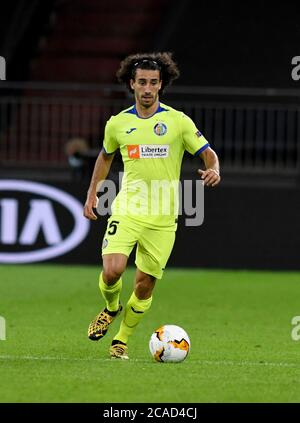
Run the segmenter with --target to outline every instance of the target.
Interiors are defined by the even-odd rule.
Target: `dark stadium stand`
[[[128,54],[143,49],[152,49],[151,40],[154,32],[158,29],[166,1],[155,2],[148,0],[142,0],[138,2],[134,0],[111,2],[107,1],[83,0],[69,1],[57,1],[55,10],[51,20],[52,24],[51,32],[41,40],[39,54],[32,62],[31,78],[35,80],[75,82],[116,82],[115,75],[120,60]],[[160,8],[155,7],[159,3]]]
[[[86,139],[92,148],[98,148],[106,119],[128,105],[131,101],[118,86],[112,88],[111,84],[116,83],[115,73],[121,60],[128,54],[143,50],[172,50],[181,70],[181,79],[174,85],[175,91],[162,99],[187,113],[199,126],[218,151],[224,168],[244,175],[245,171],[297,175],[299,159],[299,122],[297,83],[291,79],[290,56],[297,54],[297,38],[288,36],[297,32],[295,7],[280,13],[280,7],[274,5],[270,10],[264,2],[250,10],[240,5],[207,0],[170,3],[166,0],[113,0],[53,0],[31,2],[29,7],[25,0],[19,0],[5,4],[4,14],[0,14],[0,54],[5,56],[7,51],[9,83],[15,79],[39,82],[41,86],[2,90],[0,94],[0,124],[1,138],[0,151],[3,165],[63,166],[67,164],[64,145],[72,138],[80,137]],[[278,35],[278,27],[284,25],[285,31]],[[260,87],[263,80],[262,90],[251,88],[256,84]],[[277,86],[291,89],[279,92]]]
[[[299,39],[300,35],[299,14],[300,8],[298,2],[285,2],[271,3],[266,1],[248,2],[213,0],[192,0],[183,2],[186,6],[178,17],[177,23],[161,47],[165,49],[174,50],[181,67],[181,81],[182,85],[258,87],[288,87],[299,88],[299,84],[291,79],[291,58],[299,54]]]
[[[130,0],[126,1],[92,0],[51,0],[26,2],[25,0],[17,0],[1,4],[0,25],[0,46],[1,54],[6,57],[9,65],[10,80],[32,80],[78,82],[115,82],[112,72],[116,69],[117,61],[123,58],[129,53],[141,50],[168,50],[173,51],[181,69],[180,84],[198,86],[275,87],[298,88],[297,82],[291,79],[291,59],[298,54],[298,41],[300,34],[300,28],[298,23],[299,9],[297,2],[290,2],[288,8],[280,3],[269,6],[267,2],[259,2],[251,7],[237,2],[184,0],[184,2],[169,2],[165,0]],[[82,64],[82,73],[75,69]],[[101,72],[102,67],[107,67],[107,72]],[[32,72],[27,71],[30,63]]]
[[[9,80],[25,80],[30,79],[29,70],[30,62],[32,58],[37,52],[37,47],[42,34],[46,33],[49,20],[52,11],[57,0],[44,0],[43,2],[33,1],[29,2],[25,0],[14,0],[1,2],[0,21],[0,54],[6,58]]]

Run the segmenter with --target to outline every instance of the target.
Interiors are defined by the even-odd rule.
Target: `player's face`
[[[159,70],[153,70],[137,69],[136,71],[135,80],[131,80],[130,83],[135,95],[136,100],[142,107],[148,108],[152,106],[158,99],[158,94],[161,87],[162,82],[160,79],[160,74]]]

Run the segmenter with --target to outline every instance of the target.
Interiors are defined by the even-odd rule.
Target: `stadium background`
[[[223,269],[299,271],[300,147],[299,81],[292,80],[292,58],[299,53],[299,9],[295,2],[270,5],[263,1],[250,4],[215,1],[197,1],[171,2],[167,0],[138,0],[118,1],[79,0],[25,1],[2,2],[0,17],[0,55],[6,59],[6,81],[0,81],[0,184],[13,180],[41,183],[70,194],[83,205],[94,161],[101,147],[104,126],[108,116],[132,104],[132,98],[116,82],[115,73],[121,60],[128,54],[139,51],[172,51],[181,71],[181,77],[166,93],[161,101],[183,110],[192,117],[218,154],[221,162],[222,185],[216,189],[205,191],[205,223],[199,227],[189,227],[179,224],[177,239],[169,264],[175,278],[186,268],[194,268],[196,281],[203,269],[220,269],[216,275],[218,283],[224,279],[230,289],[230,279]],[[4,294],[6,283],[17,283],[11,272],[28,272],[33,294],[36,287],[29,268],[5,266],[21,253],[49,247],[43,230],[26,243],[22,238],[30,201],[45,197],[31,192],[22,192],[9,188],[1,191],[0,231],[1,283]],[[99,249],[106,219],[91,223],[86,236],[77,246],[65,253],[46,260],[52,267],[54,274],[59,275],[63,268],[54,264],[99,266]],[[73,231],[70,216],[57,202],[52,205],[60,232],[64,236]],[[186,155],[182,170],[182,179],[195,179],[199,162]],[[288,278],[292,275],[293,290],[297,289],[298,273],[286,272],[282,278],[288,292]],[[289,321],[298,311],[287,306],[285,328],[287,339],[290,335]],[[116,158],[110,177],[116,178],[121,169],[120,158]],[[278,293],[282,288],[277,280],[270,290]],[[206,401],[227,400],[221,394],[216,400],[212,394]],[[23,397],[7,395],[9,402]],[[4,302],[2,316],[9,314]],[[96,278],[88,289],[95,291]],[[279,275],[265,272],[267,279]],[[14,204],[5,202],[8,198],[17,200]],[[7,227],[13,227],[12,220],[16,226],[9,234]],[[293,298],[297,291],[290,291]]]

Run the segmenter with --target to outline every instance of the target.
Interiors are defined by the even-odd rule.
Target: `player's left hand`
[[[210,168],[209,168],[204,171],[205,170],[198,169],[199,176],[200,174],[205,186],[211,186],[213,187],[219,184],[221,179],[218,171]]]

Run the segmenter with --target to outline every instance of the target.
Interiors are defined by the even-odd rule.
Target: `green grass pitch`
[[[293,316],[300,315],[300,274],[295,272],[228,271],[168,269],[162,281],[157,283],[152,307],[136,331],[129,344],[130,361],[115,361],[108,358],[108,348],[120,320],[114,322],[104,339],[94,343],[87,338],[87,326],[103,306],[97,283],[99,269],[95,267],[44,265],[0,266],[0,315],[6,319],[6,340],[0,340],[0,402],[98,402],[102,403],[127,402],[300,402],[300,341],[293,341],[291,336]],[[177,324],[187,331],[191,340],[191,351],[187,359],[179,364],[155,363],[149,354],[148,343],[151,333],[162,324]],[[124,305],[132,290],[134,270],[128,269],[125,274],[121,299]]]

